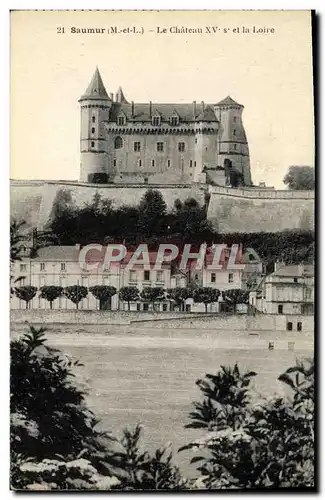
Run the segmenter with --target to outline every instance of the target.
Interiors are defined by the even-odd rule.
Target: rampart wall
[[[129,205],[137,205],[148,188],[157,189],[161,192],[167,204],[168,208],[172,208],[177,198],[183,201],[189,197],[194,197],[202,206],[205,200],[205,194],[209,192],[208,218],[212,223],[215,229],[221,233],[232,232],[258,232],[262,231],[275,232],[290,229],[301,229],[305,230],[314,228],[314,191],[294,191],[251,188],[238,189],[215,186],[208,187],[203,184],[152,184],[148,185],[140,184],[115,184],[103,185],[64,181],[36,181],[15,180],[11,182],[11,216],[18,220],[25,219],[28,225],[42,229],[47,222],[51,214],[54,202],[57,198],[59,192],[66,191],[70,193],[72,201],[78,206],[91,201],[96,192],[104,198],[112,200],[114,206]]]

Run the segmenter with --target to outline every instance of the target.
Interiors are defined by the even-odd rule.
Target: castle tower
[[[205,106],[203,102],[201,104],[201,113],[196,117],[195,134],[195,161],[194,182],[205,182],[206,180],[205,169],[215,168],[216,164],[216,148],[215,146],[217,138],[219,124],[213,110],[210,106]]]
[[[81,157],[80,174],[80,182],[100,182],[104,183],[108,181],[108,171],[107,146],[105,134],[105,126],[104,122],[109,120],[109,114],[112,103],[106,91],[98,68],[97,67],[91,81],[86,91],[79,100],[81,111],[81,123],[80,146]]]
[[[242,120],[242,114],[244,106],[235,102],[229,95],[226,98],[214,105],[214,111],[216,117],[220,123],[220,130],[218,135],[217,148],[217,166],[224,167],[224,160],[231,160],[233,169],[242,174],[244,185],[248,186],[252,185],[250,166],[249,149],[245,131]]]

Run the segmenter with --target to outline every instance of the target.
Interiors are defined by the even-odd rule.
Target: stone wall
[[[255,332],[276,331],[283,332],[287,331],[287,321],[293,322],[293,330],[287,333],[297,334],[297,322],[302,322],[302,331],[298,333],[302,336],[306,333],[314,333],[314,316],[290,315],[271,315],[263,314],[255,316],[194,313],[160,312],[99,311],[61,310],[11,310],[11,323],[32,323],[41,324],[45,323],[78,324],[114,324],[118,325],[131,324],[136,328],[143,326],[149,326],[155,329],[186,329],[222,331],[244,331]]]
[[[221,187],[209,187],[210,199],[208,210],[208,218],[212,223],[215,229],[221,233],[244,232],[275,232],[290,229],[297,229],[310,230],[314,229],[314,191],[261,190],[256,188],[236,189]]]
[[[208,209],[208,218],[212,223],[215,229],[221,233],[236,232],[276,232],[287,229],[314,229],[314,191],[281,191],[253,188],[237,189],[209,186],[210,199]],[[177,198],[183,201],[189,197],[194,197],[202,206],[208,186],[201,184],[150,184],[150,186],[143,184],[113,184],[105,185],[82,183],[66,181],[23,181],[13,180],[11,184],[11,216],[19,220],[24,218],[29,225],[42,229],[47,222],[51,213],[53,205],[58,193],[63,190],[70,192],[72,200],[79,206],[91,201],[95,193],[99,193],[102,197],[112,200],[114,206],[120,206],[124,204],[134,205],[138,203],[148,188],[157,189],[161,192],[169,208],[173,208],[174,202]]]

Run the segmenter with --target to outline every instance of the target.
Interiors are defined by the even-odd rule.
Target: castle
[[[275,232],[290,229],[314,229],[314,192],[281,190],[252,185],[248,145],[242,121],[243,106],[228,97],[216,104],[154,104],[150,102],[145,104],[128,103],[121,88],[114,97],[108,95],[97,68],[85,93],[79,100],[81,108],[81,161],[79,181],[39,180],[11,180],[11,216],[18,220],[25,220],[28,226],[43,229],[51,216],[56,203],[63,194],[71,196],[71,201],[78,207],[90,202],[95,194],[110,200],[115,207],[138,204],[149,187],[159,190],[165,199],[168,209],[172,210],[176,199],[183,201],[194,197],[200,205],[205,205],[208,219],[219,233],[270,231]]]
[[[243,106],[234,101],[230,96],[215,104],[197,103],[172,104],[136,103],[127,101],[121,88],[114,95],[107,92],[97,67],[86,91],[79,100],[81,111],[81,131],[80,144],[81,156],[80,181],[88,183],[149,183],[171,184],[180,183],[189,184],[194,183],[236,186],[252,186],[248,145],[242,119]]]

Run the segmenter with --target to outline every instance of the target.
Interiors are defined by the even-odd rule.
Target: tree
[[[21,255],[23,244],[26,240],[26,234],[23,233],[22,230],[26,224],[25,221],[18,222],[15,220],[13,220],[10,225],[10,262],[12,263],[21,260]]]
[[[205,312],[207,312],[207,308],[208,304],[211,304],[217,302],[220,295],[220,291],[211,287],[200,287],[198,288],[193,290],[193,298],[195,303],[204,303],[205,307]]]
[[[37,287],[26,285],[27,286],[17,287],[14,289],[15,295],[21,300],[25,301],[26,303],[26,309],[30,308],[29,307],[30,302],[35,296],[37,291]]]
[[[203,401],[194,403],[194,411],[190,413],[191,423],[186,426],[206,430],[205,435],[181,449],[201,449],[202,456],[194,457],[191,463],[199,463],[198,469],[201,475],[199,482],[202,488],[215,489],[280,488],[312,488],[314,484],[314,368],[313,360],[307,360],[289,369],[278,378],[293,391],[293,396],[265,398],[258,405],[254,400],[250,385],[252,378],[256,376],[255,372],[241,373],[237,365],[232,368],[222,367],[216,375],[207,374],[204,380],[196,381],[203,396]]]
[[[44,286],[40,288],[40,297],[47,300],[50,304],[50,309],[54,308],[53,307],[53,301],[59,297],[62,296],[63,292],[63,287],[59,286],[55,286],[54,285],[50,286]]]
[[[193,296],[193,290],[189,288],[175,287],[177,288],[168,289],[167,292],[167,299],[173,302],[178,307],[183,311],[184,311],[185,307],[185,303],[186,299],[194,297]]]
[[[121,288],[119,292],[119,299],[128,303],[128,309],[130,312],[130,303],[138,301],[140,299],[139,294],[139,289],[135,286],[126,286]]]
[[[152,455],[146,451],[144,452],[140,451],[139,442],[142,426],[138,424],[133,430],[125,429],[121,438],[118,442],[118,448],[110,463],[117,469],[115,473],[119,483],[115,489],[126,491],[139,490],[184,490],[186,487],[186,481],[181,475],[179,470],[172,462],[172,453],[166,448],[157,449]]]
[[[83,286],[75,285],[71,286],[69,286],[64,289],[64,295],[69,299],[75,304],[77,309],[78,309],[79,302],[88,295],[88,292],[87,287]]]
[[[111,474],[109,466],[106,461],[107,447],[110,440],[108,435],[96,429],[97,420],[92,412],[87,408],[83,391],[73,383],[73,367],[83,366],[79,362],[65,358],[57,351],[47,346],[43,328],[37,329],[31,326],[28,333],[24,334],[20,339],[12,341],[10,345],[11,363],[10,377],[11,443],[11,486],[15,489],[80,489],[89,488],[98,489],[101,483],[107,487]]]
[[[145,237],[150,237],[157,234],[159,235],[161,231],[163,222],[166,215],[167,210],[167,206],[165,202],[161,193],[157,190],[148,189],[142,198],[139,205],[138,231]]]
[[[98,285],[97,286],[93,286],[89,288],[90,291],[94,296],[100,303],[100,310],[105,308],[104,307],[107,302],[110,310],[111,308],[111,297],[115,295],[117,292],[116,288],[112,286]]]
[[[287,185],[290,190],[311,190],[315,189],[315,171],[313,167],[307,166],[291,166],[288,171],[283,180],[284,184]]]
[[[237,304],[248,304],[249,300],[249,291],[247,291],[239,289],[230,289],[228,290],[227,290],[222,293],[222,297],[225,303],[231,306],[235,313],[236,309]]]
[[[154,311],[155,309],[155,303],[163,301],[165,298],[165,292],[163,288],[161,287],[144,287],[141,293],[141,299],[148,302],[152,303],[153,307]]]

